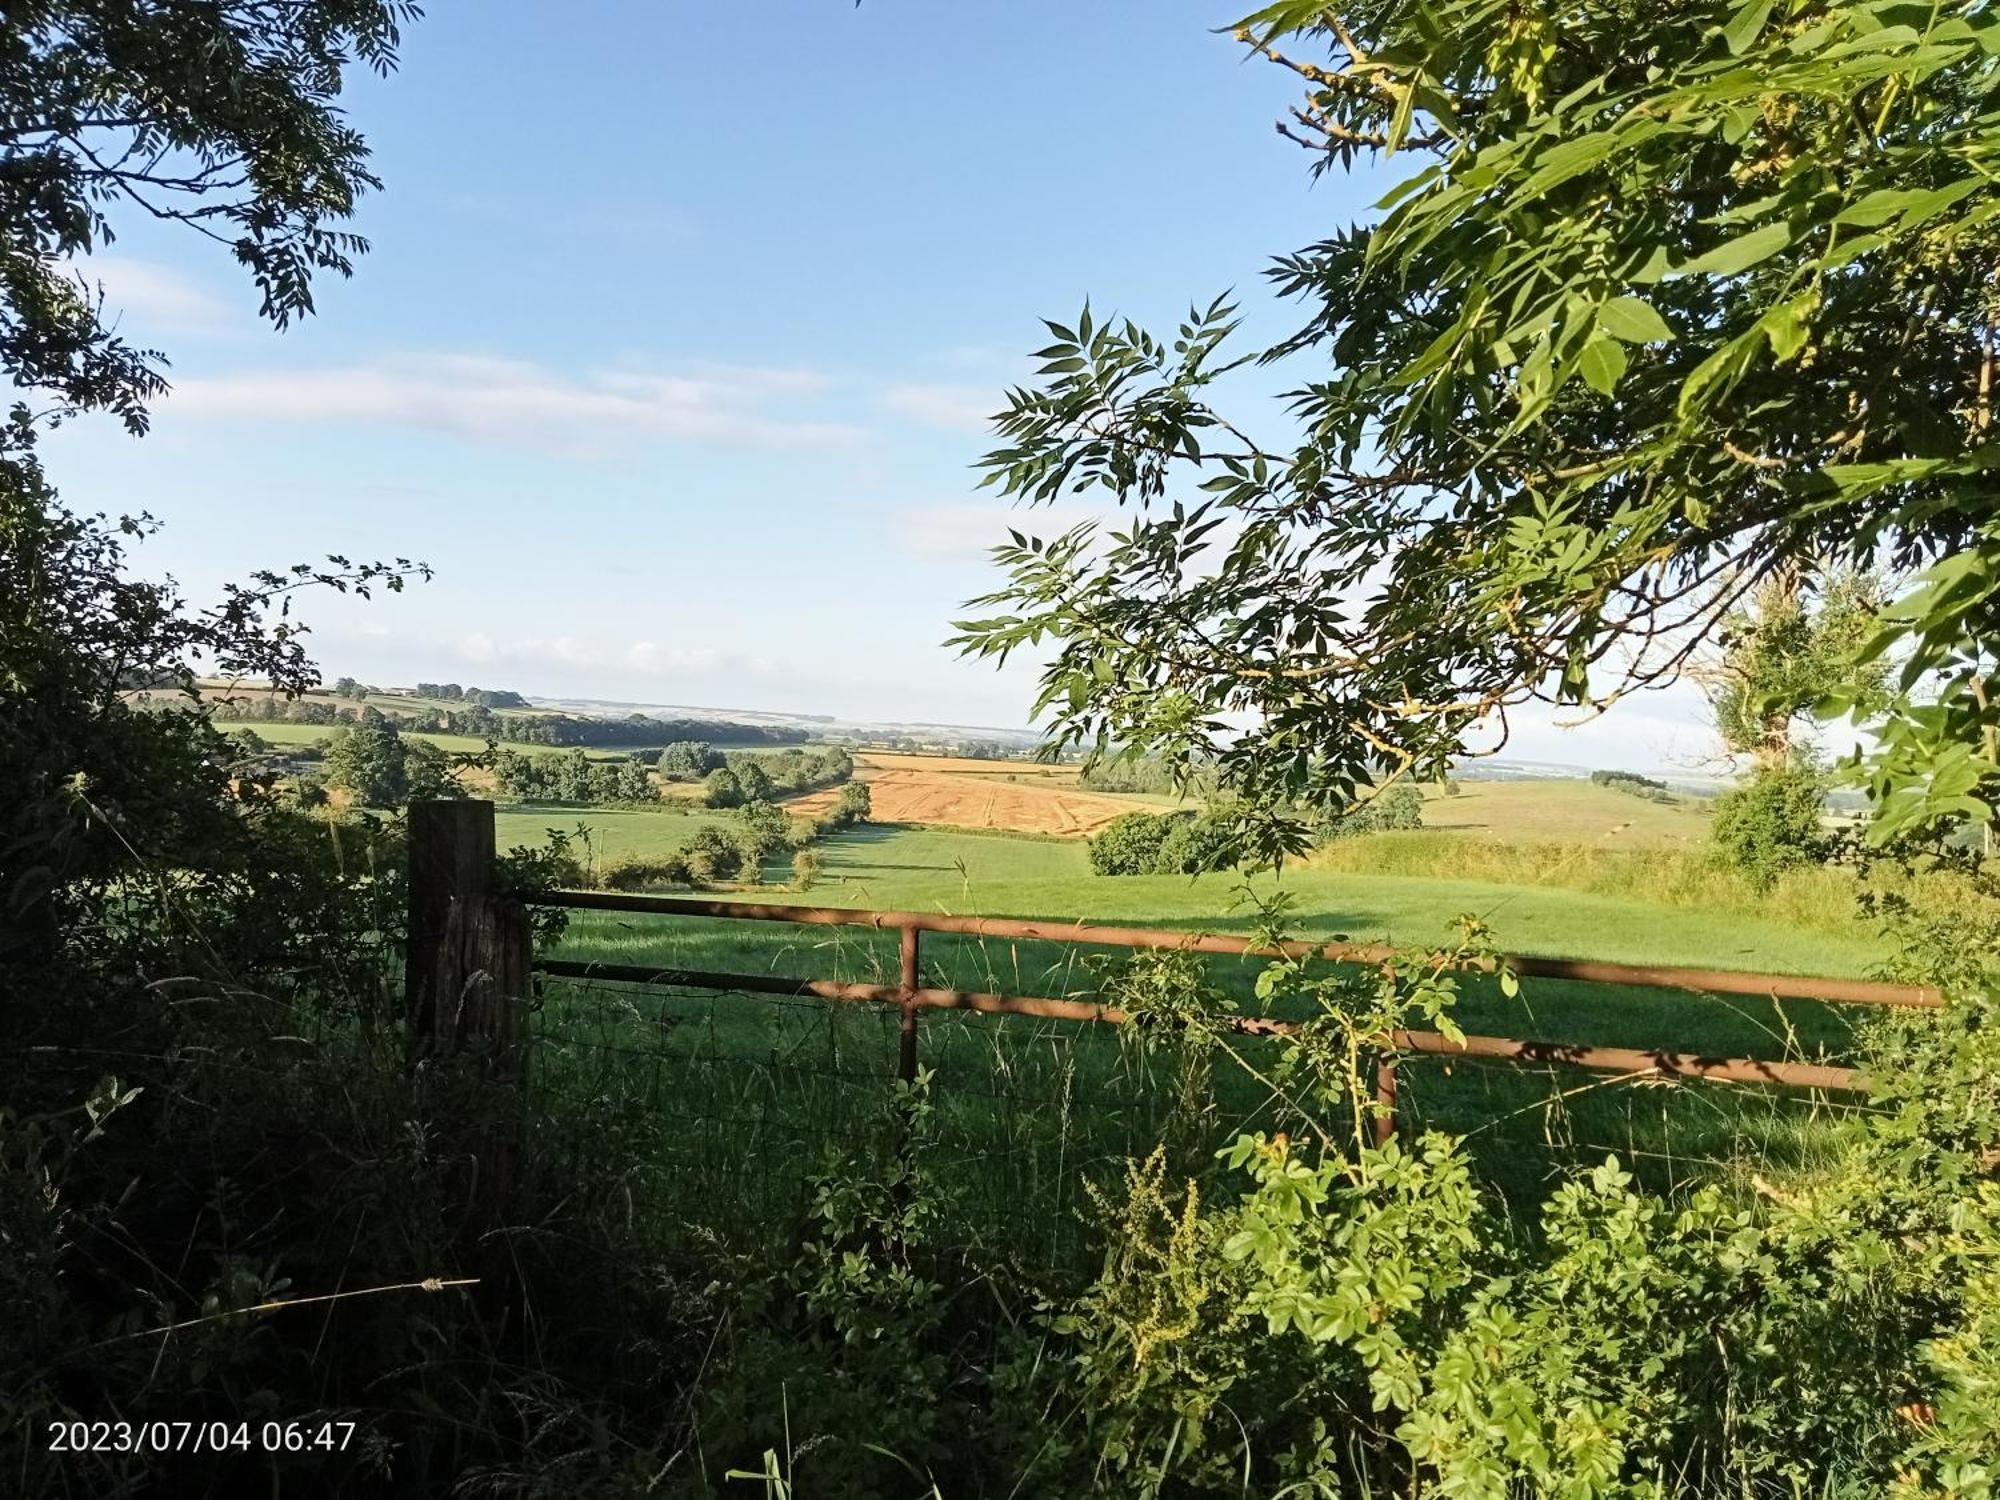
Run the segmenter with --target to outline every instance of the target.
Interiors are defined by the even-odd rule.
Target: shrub
[[[1089,859],[1094,872],[1101,875],[1132,875],[1153,873],[1163,845],[1172,829],[1173,819],[1135,811],[1115,819],[1089,841]]]
[[[732,808],[741,806],[747,798],[742,782],[734,771],[723,766],[708,773],[703,781],[704,791],[703,802],[711,808]]]
[[[734,877],[740,871],[743,861],[742,851],[738,843],[717,827],[704,827],[698,831],[682,852],[691,879],[697,884]]]
[[[792,889],[799,891],[810,890],[817,882],[824,868],[824,857],[815,849],[801,847],[795,852],[792,862]]]
[[[1214,813],[1199,815],[1187,812],[1152,814],[1134,812],[1114,820],[1090,841],[1090,860],[1095,873],[1114,875],[1161,874],[1193,874],[1226,867],[1233,862],[1235,847],[1228,820]]]
[[[362,722],[336,732],[327,746],[325,760],[327,785],[348,791],[359,804],[385,809],[404,805],[408,795],[406,748],[393,724],[385,720]]]
[[[1213,815],[1175,815],[1170,820],[1172,824],[1156,855],[1154,869],[1157,874],[1196,874],[1227,867],[1234,859],[1234,843],[1226,821]]]
[[[603,868],[598,882],[603,888],[618,891],[640,891],[664,887],[688,885],[692,883],[688,860],[683,852],[652,859],[629,857],[609,863]]]
[[[1813,766],[1796,765],[1760,769],[1747,784],[1734,788],[1717,799],[1710,839],[1727,863],[1741,871],[1761,888],[1768,888],[1784,871],[1822,859],[1828,844],[1821,821],[1826,779]]]
[[[691,782],[701,779],[710,772],[723,767],[725,758],[706,741],[680,741],[666,745],[659,753],[656,764],[661,775],[670,780]]]
[[[1415,830],[1423,827],[1423,795],[1417,788],[1407,783],[1397,783],[1320,828],[1318,832],[1321,843],[1368,833]]]
[[[742,806],[738,813],[743,825],[737,834],[737,840],[744,850],[746,858],[754,861],[793,847],[793,825],[796,821],[770,802],[762,800],[751,800]]]

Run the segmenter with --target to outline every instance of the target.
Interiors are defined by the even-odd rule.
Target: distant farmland
[[[1168,799],[1086,791],[1078,788],[1076,767],[1024,762],[981,760],[929,755],[911,756],[871,751],[856,754],[857,776],[869,786],[874,821],[1087,838],[1117,817],[1138,809],[1175,805]],[[787,804],[793,811],[812,815],[832,809],[839,790],[830,788]]]

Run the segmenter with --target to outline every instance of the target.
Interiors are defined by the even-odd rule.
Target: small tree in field
[[[327,785],[349,792],[362,805],[378,808],[395,808],[408,801],[409,789],[405,747],[393,723],[385,720],[364,721],[338,731],[328,744],[325,761]]]
[[[760,763],[754,759],[744,758],[733,768],[746,802],[767,802],[771,800],[776,790],[772,777]]]
[[[1102,875],[1150,874],[1155,868],[1162,846],[1174,827],[1169,819],[1142,812],[1132,812],[1115,819],[1089,842],[1089,858],[1093,871]]]
[[[1797,760],[1793,764],[1760,768],[1751,780],[1716,799],[1710,838],[1721,856],[1748,876],[1756,885],[1767,887],[1784,871],[1805,865],[1823,856],[1828,840],[1822,821],[1825,775],[1812,765]]]
[[[740,846],[719,828],[705,827],[698,831],[682,852],[690,879],[699,885],[731,878],[741,870],[743,858]]]
[[[661,750],[658,762],[658,769],[663,778],[679,781],[697,781],[720,767],[723,760],[706,741],[681,741],[668,744]]]
[[[872,814],[872,797],[866,782],[852,781],[843,785],[835,806],[836,815],[843,824],[850,824],[868,821]]]
[[[708,773],[704,780],[704,804],[712,808],[732,808],[741,806],[747,798],[741,781],[734,771],[726,767],[721,767]]]
[[[1750,782],[1719,799],[1710,837],[1723,858],[1765,885],[1782,870],[1817,858],[1827,845],[1821,817],[1826,778],[1816,767],[1813,745],[1799,737],[1798,726],[1816,704],[1839,692],[1858,705],[1881,700],[1887,685],[1887,666],[1879,660],[1864,664],[1859,659],[1878,628],[1879,590],[1872,577],[1841,571],[1812,583],[1795,567],[1786,567],[1758,586],[1749,605],[1728,619],[1719,658],[1700,673],[1725,747],[1731,754],[1751,758]]]

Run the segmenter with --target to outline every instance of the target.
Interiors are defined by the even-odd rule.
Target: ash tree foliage
[[[1786,766],[1811,756],[1811,746],[1798,736],[1799,725],[1820,701],[1843,691],[1855,699],[1879,703],[1888,683],[1884,665],[1859,659],[1873,637],[1881,603],[1879,584],[1871,577],[1839,572],[1820,578],[1810,587],[1796,570],[1781,570],[1757,588],[1748,604],[1723,622],[1719,659],[1696,670],[1727,752],[1752,758],[1755,769]]]
[[[23,0],[0,18],[0,286],[5,286],[0,361],[20,385],[53,393],[72,408],[112,411],[134,432],[145,430],[147,403],[165,390],[161,355],[129,346],[101,316],[102,296],[68,266],[114,240],[113,214],[148,215],[215,240],[247,269],[261,296],[261,314],[281,328],[313,310],[312,278],[325,272],[346,276],[367,242],[341,227],[365,192],[378,187],[363,139],[337,107],[344,71],[355,64],[385,73],[395,65],[400,26],[420,13],[408,0],[306,0],[278,7],[255,0],[215,0],[202,4],[136,4],[129,0]]]
[[[1866,775],[1881,836],[1993,813],[2000,706],[1986,688],[2000,629],[2000,534],[1991,479],[2000,19],[1978,0],[1705,0],[1670,7],[1617,0],[1387,0],[1348,6],[1281,0],[1238,23],[1245,48],[1298,77],[1301,97],[1281,127],[1324,172],[1373,156],[1405,169],[1372,218],[1282,256],[1269,274],[1298,310],[1297,332],[1268,347],[1243,346],[1227,301],[1200,306],[1166,335],[1092,312],[1050,327],[1038,385],[1012,392],[984,482],[1031,503],[1102,491],[1132,512],[1123,530],[1015,538],[996,553],[1010,577],[959,629],[963,649],[993,657],[1054,640],[1040,703],[1060,745],[1127,745],[1182,766],[1209,759],[1243,799],[1243,835],[1269,854],[1302,849],[1313,821],[1396,777],[1434,778],[1458,757],[1504,745],[1510,710],[1540,700],[1591,712],[1674,677],[1761,585],[1791,569],[1845,569],[1907,580],[1861,653],[1898,668]],[[1230,409],[1226,376],[1277,361],[1297,382],[1275,411]],[[1836,692],[1822,709],[1870,708]]]
[[[151,215],[221,241],[260,287],[263,315],[281,327],[311,310],[315,273],[345,274],[364,242],[336,227],[374,182],[362,142],[335,105],[346,66],[393,66],[399,23],[415,10],[390,0],[315,0],[280,8],[238,0],[200,5],[139,5],[126,0],[29,0],[0,14],[0,368],[16,387],[53,403],[51,420],[82,411],[105,411],[142,432],[148,402],[164,390],[162,357],[130,346],[102,316],[102,298],[68,266],[112,241],[114,215]],[[268,679],[280,693],[298,694],[319,681],[289,604],[299,587],[398,588],[415,569],[406,562],[356,564],[342,557],[258,574],[200,611],[172,585],[131,578],[126,551],[153,528],[148,517],[79,517],[61,506],[34,451],[39,428],[24,403],[0,428],[0,726],[0,891],[0,950],[27,947],[48,957],[60,928],[86,926],[125,875],[159,857],[194,866],[240,862],[240,823],[224,812],[226,746],[203,722],[135,712],[120,691],[133,683],[176,686],[193,702],[196,668]]]

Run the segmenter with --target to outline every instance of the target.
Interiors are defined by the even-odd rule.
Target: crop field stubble
[[[875,819],[882,822],[1007,831],[1076,839],[1088,838],[1118,817],[1133,811],[1169,809],[1179,805],[1169,798],[1088,791],[1077,785],[1077,767],[1025,761],[1001,761],[866,751],[856,754],[856,777],[869,786]],[[839,790],[830,788],[793,801],[789,807],[807,816],[832,809]]]

